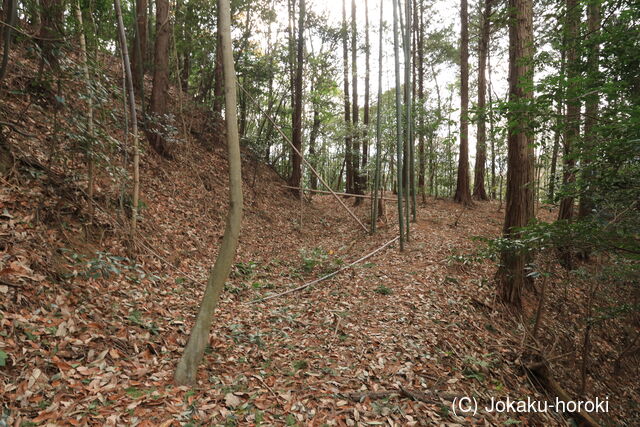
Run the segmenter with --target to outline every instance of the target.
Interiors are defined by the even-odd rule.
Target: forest
[[[250,426],[481,425],[640,426],[640,7],[635,0],[110,0],[1,0],[0,29],[0,426]]]

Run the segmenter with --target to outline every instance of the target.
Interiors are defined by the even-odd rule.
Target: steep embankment
[[[97,176],[95,204],[86,197],[86,171],[82,129],[86,105],[79,95],[85,91],[71,56],[62,60],[58,79],[37,78],[37,62],[24,51],[13,51],[11,74],[4,80],[0,118],[2,122],[0,208],[0,278],[1,312],[0,373],[3,405],[12,421],[38,418],[65,421],[94,419],[99,425],[105,419],[93,417],[96,404],[126,416],[126,407],[112,406],[134,396],[138,379],[153,378],[167,381],[198,305],[207,271],[213,261],[224,229],[228,189],[225,147],[210,144],[215,135],[207,134],[207,114],[185,99],[179,108],[179,96],[172,90],[177,127],[188,127],[190,132],[173,134],[172,149],[175,159],[169,162],[156,156],[144,142],[141,163],[141,229],[132,247],[127,238],[129,175],[131,154],[123,126],[126,122],[118,85],[118,65],[113,58],[102,58],[110,67],[96,84],[99,100],[96,110],[99,149],[95,150]],[[238,257],[240,270],[272,262],[284,266],[298,262],[300,248],[305,248],[305,236],[300,230],[312,230],[320,234],[329,227],[331,219],[324,219],[314,211],[306,208],[300,225],[300,202],[280,187],[283,182],[274,171],[243,150],[245,213]],[[349,236],[348,222],[335,214],[332,227],[344,236]],[[146,375],[162,365],[163,375]]]

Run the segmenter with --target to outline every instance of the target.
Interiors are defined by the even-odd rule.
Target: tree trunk
[[[39,35],[37,41],[41,51],[41,59],[38,73],[40,78],[46,64],[53,70],[59,69],[58,58],[58,54],[57,49],[60,44],[63,33],[63,17],[64,7],[60,0],[41,0],[41,14],[42,20]]]
[[[304,56],[304,45],[305,0],[300,0],[299,7],[298,33],[297,42],[296,64],[294,84],[294,107],[292,121],[293,135],[292,142],[297,151],[303,153],[302,144],[302,114],[303,102],[302,98],[303,76]],[[294,150],[291,150],[291,157],[292,170],[288,185],[295,187],[300,187],[302,175],[302,170],[301,166],[302,162],[301,156]]]
[[[3,53],[2,60],[0,67],[0,81],[1,83],[7,73],[9,55],[12,41],[12,27],[15,26],[17,19],[17,0],[5,0],[3,10],[5,16],[3,17],[8,24],[1,30],[2,36]]]
[[[147,46],[146,42],[147,38],[147,5],[146,0],[135,0],[136,16],[136,29],[134,37],[134,43],[132,67],[134,82],[134,86],[136,93],[142,101],[143,93],[143,81],[145,69]]]
[[[580,12],[577,0],[566,0],[566,26],[567,72],[568,86],[566,94],[566,122],[563,152],[563,186],[571,185],[575,180],[573,147],[579,135],[580,103],[578,96],[578,86],[576,79],[579,75],[579,67],[577,55],[578,37],[579,34],[578,29],[580,17]],[[558,217],[559,220],[571,220],[573,216],[574,200],[573,196],[565,196],[561,202]]]
[[[191,57],[192,35],[193,30],[189,25],[193,18],[193,7],[191,3],[187,3],[184,7],[184,11],[181,15],[180,34],[180,38],[183,40],[184,46],[181,53],[177,51],[177,44],[175,38],[175,30],[174,33],[174,41],[173,45],[175,50],[176,62],[181,62],[181,65],[176,65],[176,68],[179,69],[179,76],[180,89],[184,92],[188,92],[189,88],[189,82],[191,67]],[[176,8],[174,28],[178,25],[178,15],[177,10],[180,3],[176,2]]]
[[[486,139],[486,67],[489,38],[491,9],[492,0],[485,0],[484,11],[482,15],[482,23],[479,48],[478,87],[478,109],[479,113],[477,129],[476,160],[474,174],[474,184],[473,197],[478,200],[489,200],[485,188]]]
[[[584,148],[581,157],[582,167],[582,178],[584,182],[588,183],[593,179],[595,172],[590,165],[592,159],[596,154],[594,150],[597,144],[597,139],[595,133],[598,119],[600,98],[598,89],[600,85],[599,80],[599,62],[600,46],[598,41],[601,22],[601,0],[591,0],[588,4],[588,61],[587,66],[590,91],[586,98],[585,113],[585,123],[584,130],[585,134],[584,143]],[[578,217],[583,219],[591,215],[595,207],[590,188],[587,186],[580,197]],[[590,251],[586,249],[582,249],[577,256],[584,260],[589,259]]]
[[[419,107],[418,111],[419,141],[419,148],[418,187],[423,203],[426,203],[425,174],[426,167],[425,157],[424,100],[424,12],[424,4],[420,0],[419,5],[418,40],[417,46],[418,86],[418,103]]]
[[[382,133],[381,122],[382,88],[383,47],[384,15],[383,0],[380,0],[380,13],[379,36],[379,48],[378,71],[378,88],[376,110],[376,155],[374,175],[374,184],[372,190],[373,195],[371,223],[371,232],[375,234],[379,211],[377,208],[378,202],[378,193],[381,183]],[[384,203],[381,199],[380,201],[384,206]]]
[[[154,51],[154,66],[153,83],[150,104],[150,115],[149,124],[147,127],[147,137],[152,147],[157,153],[166,158],[172,158],[165,138],[162,132],[162,123],[164,122],[167,109],[167,100],[169,85],[168,74],[169,68],[169,45],[170,35],[169,4],[168,0],[156,0],[156,37]]]
[[[134,158],[133,159],[133,183],[132,200],[131,236],[134,240],[137,227],[137,222],[139,198],[139,146],[137,120],[135,97],[131,67],[129,59],[125,33],[120,3],[120,0],[114,0],[114,6],[117,20],[119,41],[121,49],[129,102],[129,107],[131,116]]]
[[[147,0],[147,22],[146,29],[147,27],[146,42],[147,51],[145,54],[147,62],[147,69],[154,63],[154,53],[151,48],[154,38],[154,28],[153,23],[154,19],[153,12],[153,5],[155,0]]]
[[[469,43],[468,24],[468,7],[467,0],[461,0],[461,43],[460,41],[461,97],[460,132],[460,145],[456,189],[454,197],[454,201],[466,205],[471,205],[471,196],[469,178],[468,147],[468,107],[469,97],[468,78],[469,74],[468,61],[468,47]]]
[[[228,155],[229,159],[229,199],[230,203],[224,237],[214,266],[210,274],[197,318],[182,356],[176,368],[175,381],[178,385],[194,384],[196,380],[197,369],[202,360],[207,345],[213,319],[213,315],[231,268],[237,247],[241,224],[243,204],[241,164],[236,107],[236,76],[234,68],[230,26],[230,11],[229,0],[219,0],[218,3],[223,51],[223,69],[225,80],[225,104]]]
[[[370,118],[370,49],[369,26],[369,19],[368,0],[365,0],[365,92],[364,99],[363,122],[364,128],[363,133],[361,166],[360,170],[361,174],[360,190],[364,191],[367,187],[368,178],[367,167],[369,152],[369,139],[368,141]]]
[[[406,16],[405,41],[405,79],[406,141],[406,159],[407,164],[405,168],[406,178],[407,197],[406,208],[406,225],[407,241],[409,241],[410,235],[410,221],[415,222],[417,213],[415,207],[416,203],[415,186],[415,172],[414,159],[415,155],[414,142],[413,109],[413,92],[414,88],[412,74],[412,31],[413,27],[412,22],[412,0],[406,0],[405,12]]]
[[[557,182],[557,162],[561,139],[562,119],[564,95],[565,91],[563,88],[565,75],[566,63],[566,49],[565,49],[567,37],[566,30],[563,35],[560,69],[559,76],[560,80],[556,95],[556,114],[554,134],[554,140],[552,149],[552,153],[550,169],[549,186],[549,200],[555,203],[555,190]]]
[[[599,110],[599,61],[600,47],[598,41],[601,17],[601,8],[600,4],[601,0],[591,0],[588,4],[588,61],[587,65],[590,91],[586,98],[585,113],[585,124],[584,128],[585,138],[585,149],[583,153],[581,161],[583,166],[583,180],[588,183],[594,174],[590,169],[589,164],[594,154],[593,150],[596,144],[595,129],[597,123]],[[590,193],[587,188],[580,198],[579,209],[579,217],[584,218],[591,214],[594,207]]]
[[[352,97],[352,170],[353,194],[362,194],[360,170],[360,144],[361,134],[358,128],[359,118],[358,90],[357,55],[357,35],[356,12],[356,0],[352,0],[351,5],[351,51]],[[362,202],[362,198],[356,198],[355,202],[356,206]]]
[[[496,198],[496,148],[495,143],[494,120],[494,111],[492,95],[491,63],[490,60],[490,50],[487,48],[488,88],[489,102],[490,108],[488,116],[489,120],[489,132],[491,143],[491,198],[495,200]],[[490,39],[490,32],[489,37]]]
[[[80,30],[79,36],[81,59],[83,75],[87,92],[87,113],[86,136],[87,140],[85,153],[87,166],[87,195],[89,202],[89,210],[90,222],[93,222],[94,205],[93,207],[94,189],[94,128],[93,101],[93,94],[88,64],[87,49],[82,14],[79,2],[75,4],[75,12]]]
[[[213,103],[212,107],[213,113],[213,119],[214,129],[212,142],[214,146],[222,143],[224,139],[224,119],[222,115],[222,111],[224,100],[224,80],[222,58],[222,41],[220,33],[220,16],[218,13],[217,18],[216,45],[216,51],[214,69],[214,86]]]
[[[217,23],[216,46],[216,52],[214,68],[214,92],[213,107],[214,117],[222,117],[222,109],[224,101],[224,96],[223,89],[224,91],[222,56],[222,42],[220,32],[220,19],[218,13]]]
[[[529,111],[533,96],[533,35],[532,0],[509,0],[509,8],[511,15],[509,22],[509,102],[511,109],[508,113],[509,124],[508,129],[508,162],[505,219],[503,232],[506,238],[518,238],[519,234],[515,229],[525,226],[533,216],[533,162],[534,156],[529,137]],[[502,253],[500,266],[496,275],[499,296],[502,301],[517,310],[521,310],[522,305],[521,297],[526,278],[525,270],[527,259],[525,254],[516,250],[507,250]]]
[[[349,70],[348,47],[348,31],[346,17],[346,0],[342,1],[342,34],[343,56],[343,80],[344,102],[345,137],[345,156],[346,178],[345,193],[353,193],[352,151],[351,122],[351,113],[349,89]]]
[[[394,50],[395,82],[396,132],[396,162],[398,211],[399,234],[400,238],[399,241],[400,251],[404,251],[404,228],[403,205],[403,166],[402,162],[403,148],[403,126],[401,102],[401,84],[400,73],[398,25],[398,16],[399,0],[393,0],[393,28]]]
[[[314,106],[312,128],[309,137],[309,161],[313,168],[317,169],[317,162],[316,143],[321,123],[318,106]],[[311,189],[317,189],[318,185],[318,180],[315,174],[311,173],[309,176],[309,185]]]
[[[580,115],[581,103],[579,97],[579,91],[577,79],[580,74],[580,65],[578,59],[578,43],[580,15],[580,8],[577,0],[566,0],[566,22],[567,76],[568,84],[566,94],[566,104],[565,131],[563,153],[563,179],[562,183],[566,192],[573,193],[571,187],[575,181],[575,160],[573,150],[579,136],[580,128]],[[574,205],[574,197],[570,194],[561,199],[558,215],[558,220],[571,221],[573,217]],[[567,269],[572,269],[573,256],[569,247],[559,247],[559,254],[560,263]]]

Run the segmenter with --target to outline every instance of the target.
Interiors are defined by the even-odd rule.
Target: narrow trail
[[[476,207],[478,221],[464,217],[456,228],[452,227],[451,211],[457,205],[442,201],[431,201],[428,207],[420,210],[418,223],[414,225],[412,239],[404,253],[399,253],[395,245],[360,265],[313,287],[248,307],[237,302],[248,297],[242,293],[221,305],[219,322],[226,325],[214,330],[213,349],[203,370],[215,381],[209,386],[243,390],[233,395],[273,414],[290,414],[299,423],[348,425],[379,421],[399,425],[427,425],[452,420],[464,423],[471,421],[448,413],[447,400],[440,400],[440,396],[499,396],[506,388],[518,394],[526,379],[491,374],[496,367],[512,363],[504,347],[493,352],[478,350],[500,342],[501,319],[491,312],[493,289],[482,277],[489,277],[491,266],[476,266],[468,270],[449,265],[448,257],[471,250],[471,234],[494,235],[500,232],[500,215],[492,202]],[[356,392],[363,394],[385,391],[398,391],[403,388],[429,394],[433,401],[423,402],[397,398],[359,402],[349,398]],[[375,247],[372,241],[383,240],[393,235],[387,230],[379,236],[359,239],[349,250],[349,256],[354,257]],[[501,419],[481,416],[476,421],[484,418],[499,423]],[[313,203],[330,204],[324,197]]]

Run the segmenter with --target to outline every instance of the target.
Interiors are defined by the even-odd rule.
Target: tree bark
[[[218,13],[217,23],[216,42],[216,51],[214,69],[214,92],[213,107],[214,117],[222,117],[222,109],[224,101],[224,90],[222,58],[222,41],[220,33],[220,18]]]
[[[133,184],[132,199],[131,238],[135,239],[137,224],[139,197],[139,147],[137,118],[135,98],[131,68],[126,41],[126,37],[124,27],[121,9],[120,0],[114,0],[114,5],[116,16],[118,29],[118,33],[124,67],[132,126],[133,148],[134,153],[133,164]]]
[[[356,11],[356,0],[352,0],[351,5],[351,65],[352,87],[352,170],[353,194],[362,194],[360,170],[360,142],[361,136],[359,128],[358,130],[359,116],[358,93],[357,50],[357,34]],[[361,203],[362,199],[356,197],[355,204],[357,205]]]
[[[412,11],[412,0],[406,0],[405,11],[406,20],[405,37],[405,88],[406,140],[406,164],[405,169],[406,191],[406,229],[407,241],[410,241],[410,221],[416,222],[415,195],[414,137],[413,114],[413,87],[414,89],[412,74],[412,20],[413,16]]]
[[[593,175],[589,165],[594,154],[593,150],[596,144],[595,129],[598,120],[600,96],[599,95],[599,61],[600,47],[598,41],[601,17],[601,0],[591,0],[588,4],[587,8],[588,44],[588,62],[587,64],[589,84],[589,94],[586,98],[585,107],[585,123],[584,127],[585,139],[585,148],[581,160],[583,167],[583,180],[588,183]],[[579,206],[579,217],[584,218],[590,215],[594,207],[590,192],[587,187],[581,196]]]
[[[298,30],[296,56],[296,65],[294,83],[294,107],[292,121],[293,136],[292,141],[294,146],[297,150],[291,150],[291,160],[292,170],[288,185],[299,188],[302,176],[302,160],[299,154],[303,152],[302,145],[302,97],[302,84],[304,60],[304,32],[305,10],[305,0],[300,0],[299,7]]]
[[[477,128],[476,159],[474,173],[474,184],[473,197],[478,200],[489,200],[485,188],[486,139],[486,70],[487,54],[489,41],[490,21],[492,0],[485,0],[484,9],[482,16],[482,24],[480,37],[479,50],[478,83],[478,108],[479,114]]]
[[[188,92],[190,71],[191,43],[191,36],[192,30],[188,26],[191,14],[191,3],[184,4],[181,0],[175,1],[174,18],[172,37],[172,46],[174,53],[176,79],[178,88],[183,92]],[[178,50],[178,40],[182,40],[182,45]],[[179,91],[177,96],[181,97],[182,95]]]
[[[55,70],[59,69],[57,48],[60,44],[63,31],[63,16],[64,8],[60,0],[41,0],[41,14],[42,20],[39,35],[37,42],[41,50],[41,59],[39,69],[39,76],[43,72],[45,65],[49,65],[50,69]]]
[[[496,198],[496,148],[495,143],[494,120],[494,110],[492,94],[491,62],[490,50],[487,48],[487,61],[488,83],[488,93],[490,109],[488,114],[489,122],[489,132],[491,144],[491,198],[495,200]],[[489,38],[490,40],[490,33]]]
[[[370,110],[370,54],[369,17],[368,0],[365,0],[364,5],[365,3],[365,88],[364,101],[363,120],[364,130],[363,128],[362,153],[360,173],[361,177],[360,188],[363,192],[367,187],[368,178],[367,167],[369,152],[369,138]]]
[[[561,137],[562,114],[563,110],[563,90],[562,88],[563,82],[560,82],[556,97],[556,120],[554,134],[554,141],[552,149],[552,155],[550,168],[549,189],[549,199],[554,202],[555,199],[555,189],[557,178],[557,163]],[[566,53],[564,48],[561,54],[561,61],[559,77],[562,79],[565,73],[566,59],[565,61]],[[566,45],[566,37],[564,37],[563,45]]]
[[[311,130],[309,138],[309,161],[313,167],[317,169],[317,161],[316,144],[317,138],[320,128],[321,122],[319,113],[318,106],[314,106],[313,117],[313,121]],[[310,188],[315,190],[318,186],[318,182],[317,177],[312,172],[309,176],[309,184]]]
[[[225,232],[219,253],[214,266],[209,276],[206,288],[197,318],[182,356],[177,366],[175,376],[175,382],[180,385],[194,384],[196,380],[197,369],[202,360],[209,336],[215,310],[235,257],[241,225],[243,204],[241,165],[237,115],[236,110],[236,76],[234,68],[230,26],[230,11],[229,0],[219,0],[218,5],[220,18],[223,53],[223,69],[225,80],[225,105],[228,155],[229,159],[229,199],[230,203]]]
[[[558,220],[571,221],[573,217],[574,205],[573,189],[571,187],[575,181],[575,167],[574,146],[579,138],[580,128],[580,113],[581,105],[577,80],[580,74],[580,65],[578,59],[578,43],[580,16],[580,10],[578,0],[566,0],[566,18],[567,80],[565,128],[563,155],[563,178],[562,182],[564,189],[568,194],[561,199],[558,215]],[[573,255],[569,247],[558,247],[560,263],[567,269],[572,269]]]
[[[162,124],[165,119],[167,107],[167,100],[169,85],[168,75],[169,67],[169,43],[170,37],[169,4],[168,0],[156,0],[156,37],[154,51],[154,68],[153,83],[150,104],[150,119],[147,128],[147,137],[152,147],[157,153],[166,158],[172,158],[165,138],[162,132]]]
[[[82,12],[78,1],[75,5],[75,10],[76,18],[78,22],[80,30],[79,37],[81,58],[83,75],[87,92],[87,114],[86,135],[87,141],[85,154],[87,166],[87,196],[89,200],[89,211],[90,221],[93,221],[94,208],[93,204],[94,188],[94,145],[94,126],[93,103],[93,95],[90,72],[89,73],[86,41],[82,16]]]
[[[345,158],[346,176],[345,193],[353,193],[352,151],[351,122],[351,111],[349,89],[349,72],[348,39],[348,30],[346,16],[346,0],[342,1],[342,35],[343,57],[343,80],[344,102],[345,137]]]
[[[566,122],[563,152],[563,186],[567,187],[575,181],[575,171],[574,173],[575,162],[573,150],[573,146],[579,136],[580,102],[578,95],[578,89],[576,79],[579,74],[579,67],[577,55],[580,13],[578,2],[577,0],[566,0],[566,15],[567,71],[568,85],[566,95]],[[573,216],[574,204],[574,197],[570,195],[564,197],[561,202],[558,217],[559,220],[571,220]]]
[[[533,97],[533,35],[532,0],[509,0],[510,17],[509,22],[509,102],[511,108],[508,114],[508,163],[505,219],[503,231],[505,238],[519,238],[518,228],[527,225],[533,215],[533,165],[534,155],[529,136],[530,107]],[[499,297],[502,301],[517,310],[522,308],[522,290],[527,279],[525,272],[527,257],[523,252],[516,250],[507,250],[502,253],[500,266],[496,275]]]
[[[376,155],[374,177],[374,184],[372,189],[373,197],[371,210],[372,210],[371,230],[372,234],[376,232],[377,219],[380,213],[378,206],[378,191],[381,185],[382,132],[381,121],[382,91],[382,78],[383,56],[383,43],[384,15],[383,0],[380,0],[380,13],[379,36],[378,80],[378,87],[376,111]],[[385,201],[380,200],[382,207]]]
[[[12,41],[12,27],[15,26],[17,18],[17,0],[5,0],[4,5],[3,12],[5,12],[4,18],[8,24],[1,30],[2,34],[3,55],[0,67],[0,81],[1,83],[7,73],[9,55]]]
[[[134,37],[134,43],[132,67],[134,82],[134,87],[138,96],[142,99],[143,95],[143,87],[146,58],[147,46],[146,42],[147,38],[147,7],[146,0],[135,0],[136,16],[136,29]]]
[[[466,205],[471,205],[471,199],[468,154],[468,109],[469,95],[468,80],[469,72],[468,59],[469,55],[468,50],[469,41],[468,26],[468,4],[467,0],[461,0],[461,33],[460,50],[461,88],[460,140],[460,145],[456,189],[454,197],[454,201]]]
[[[224,102],[224,80],[222,60],[222,41],[220,33],[220,15],[218,12],[217,19],[216,44],[216,49],[214,71],[213,106],[212,104],[214,129],[213,132],[214,136],[212,140],[213,145],[218,145],[224,141],[224,119],[222,115],[222,110]]]
[[[419,12],[417,53],[418,57],[417,63],[418,69],[418,113],[419,139],[419,146],[418,188],[421,195],[422,202],[426,204],[425,173],[426,169],[425,152],[424,95],[424,9],[424,5],[421,0],[419,3]]]
[[[398,24],[398,18],[399,0],[393,0],[393,28],[394,50],[395,80],[396,133],[396,173],[397,177],[398,213],[400,251],[404,251],[404,237],[403,196],[403,163],[402,159],[403,151],[403,124],[401,102],[401,83],[400,74]]]

